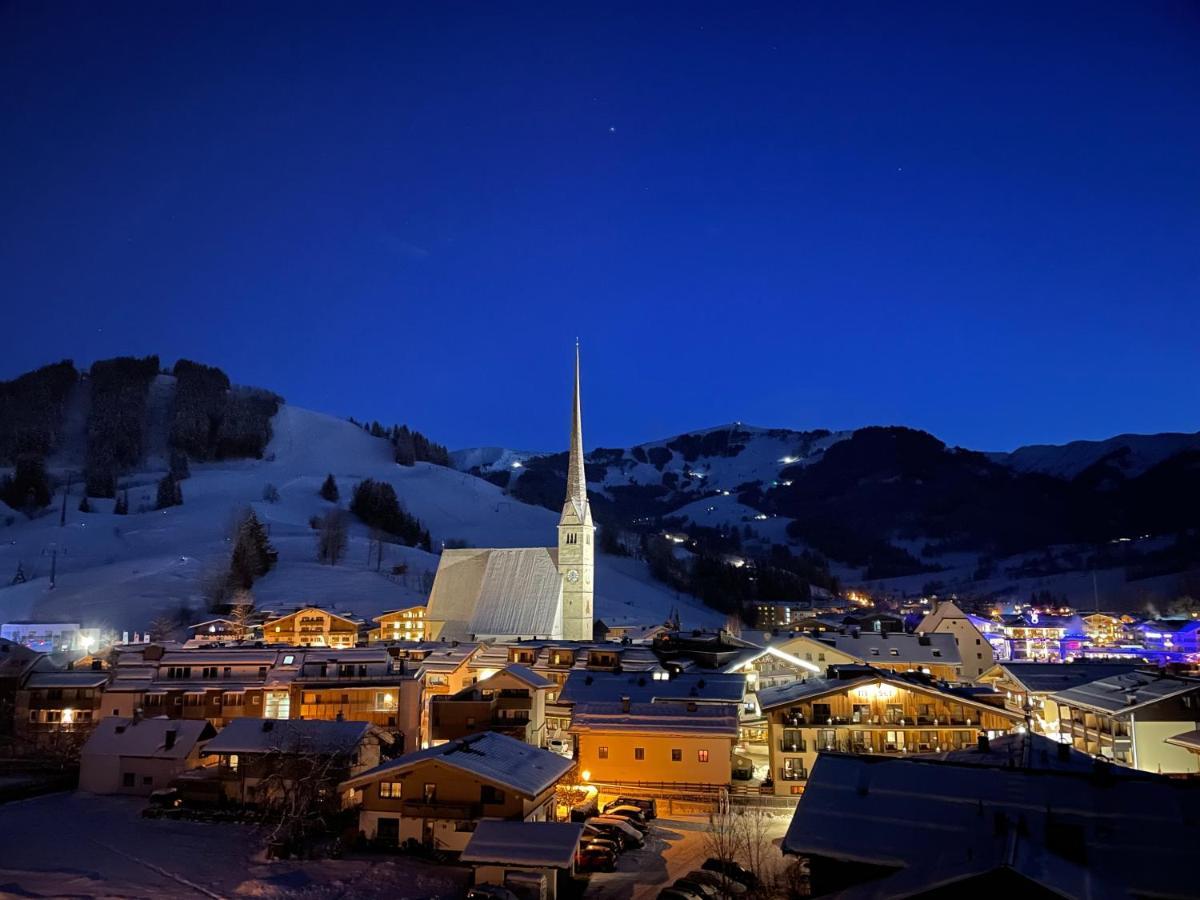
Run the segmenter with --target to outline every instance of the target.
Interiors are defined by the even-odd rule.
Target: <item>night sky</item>
[[[572,342],[582,339],[587,445],[620,446],[735,420],[794,429],[904,423],[978,449],[1200,427],[1200,7],[1192,2],[1038,3],[532,4],[58,3],[0,1],[0,378],[68,356],[83,364],[120,353],[184,356],[224,367],[236,381],[273,388],[301,407],[413,425],[451,447],[488,444],[565,449]]]

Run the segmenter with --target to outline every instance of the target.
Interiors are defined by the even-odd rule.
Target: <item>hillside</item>
[[[189,462],[190,476],[180,482],[184,504],[155,511],[155,490],[169,463],[163,452],[175,378],[160,374],[150,378],[142,460],[118,472],[118,493],[129,493],[129,515],[113,514],[115,499],[91,498],[92,513],[77,511],[84,487],[76,475],[67,503],[67,525],[58,525],[65,478],[87,459],[86,439],[70,422],[81,420],[69,390],[63,393],[64,428],[37,421],[55,488],[51,504],[32,519],[0,503],[0,622],[24,618],[78,621],[130,631],[144,631],[154,616],[190,607],[195,617],[204,615],[202,584],[206,575],[229,558],[229,524],[238,508],[253,507],[279,553],[279,564],[252,587],[257,604],[267,609],[316,602],[368,616],[426,597],[438,555],[407,546],[385,544],[382,573],[367,564],[370,539],[368,527],[353,520],[346,559],[336,567],[317,563],[311,519],[332,506],[317,494],[328,472],[336,477],[344,506],[355,484],[368,477],[392,484],[404,507],[429,530],[435,551],[446,540],[476,546],[536,546],[555,542],[556,513],[517,500],[483,479],[432,463],[396,464],[393,443],[344,420],[283,404],[269,420],[271,436],[261,455]],[[641,561],[601,556],[597,559],[596,614],[609,621],[658,622],[677,606],[685,623],[700,627],[719,623],[723,617],[654,581]],[[48,576],[57,549],[57,584],[51,590]],[[268,483],[279,491],[276,503],[262,499]],[[22,584],[8,584],[19,566],[28,580]],[[389,574],[395,564],[408,566],[403,575]]]
[[[1200,502],[1200,435],[1121,436],[1107,441],[1021,449],[1009,454],[988,454],[947,446],[931,435],[908,428],[866,428],[851,432],[798,432],[733,425],[622,449],[595,449],[588,457],[589,488],[600,520],[632,534],[665,529],[682,529],[693,553],[766,558],[782,544],[794,552],[815,551],[842,582],[915,593],[930,587],[976,595],[1020,597],[1045,592],[1087,604],[1097,599],[1103,581],[1108,602],[1127,605],[1161,601],[1191,588],[1200,560],[1194,510]],[[551,506],[563,487],[565,455],[534,457],[492,450],[482,458],[460,450],[456,459],[494,458],[499,464],[472,469],[525,501]]]

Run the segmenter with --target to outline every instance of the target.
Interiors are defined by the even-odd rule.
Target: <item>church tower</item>
[[[573,416],[570,440],[566,498],[558,527],[558,567],[562,582],[562,619],[563,639],[589,642],[593,636],[593,609],[595,530],[587,497],[581,422],[579,347],[576,343]]]

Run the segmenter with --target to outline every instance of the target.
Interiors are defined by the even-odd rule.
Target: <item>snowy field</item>
[[[336,567],[318,565],[309,520],[331,506],[316,494],[327,473],[334,473],[345,506],[356,482],[368,477],[391,482],[404,505],[430,530],[435,548],[443,541],[460,540],[471,546],[551,546],[556,540],[556,513],[516,501],[494,485],[461,472],[424,463],[404,468],[393,463],[390,444],[340,419],[284,405],[273,422],[274,435],[265,459],[191,465],[191,477],[182,483],[185,504],[162,511],[152,510],[158,470],[130,477],[130,516],[112,515],[112,500],[93,500],[94,513],[78,513],[79,486],[68,503],[67,525],[60,528],[57,508],[32,521],[0,505],[0,622],[26,618],[73,621],[133,632],[144,630],[155,616],[189,606],[203,617],[202,578],[228,555],[228,525],[236,510],[251,505],[267,527],[280,557],[279,566],[253,587],[257,604],[265,609],[319,603],[368,617],[425,598],[438,557],[415,548],[387,545],[381,574],[367,564],[369,541],[366,526],[354,523],[346,562]],[[597,560],[596,615],[624,620],[633,616],[649,625],[662,621],[676,604],[689,627],[719,624],[721,616],[653,581],[642,563],[600,556]],[[263,502],[263,488],[270,483],[279,490],[279,502]],[[50,559],[57,550],[57,585],[49,589]],[[8,586],[19,564],[30,581]],[[393,577],[387,574],[396,563],[408,565],[407,575]]]
[[[0,806],[0,897],[145,898],[299,898],[305,900],[336,898],[404,898],[414,900],[462,897],[470,880],[467,868],[437,867],[406,858],[365,856],[357,859],[309,861],[265,861],[260,851],[261,840],[254,827],[141,818],[144,799],[62,793]]]

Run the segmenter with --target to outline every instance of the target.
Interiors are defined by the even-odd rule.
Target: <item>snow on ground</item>
[[[708,527],[736,526],[741,532],[748,524],[758,539],[780,544],[787,544],[792,541],[785,532],[791,518],[773,516],[760,520],[758,510],[739,502],[735,496],[720,494],[699,499],[677,509],[670,515],[686,517],[696,525]]]
[[[57,505],[35,520],[0,509],[0,586],[0,621],[28,618],[74,621],[133,632],[144,630],[156,615],[186,607],[203,612],[202,578],[227,557],[229,525],[236,511],[250,505],[267,527],[280,557],[278,567],[254,586],[256,601],[265,609],[319,602],[367,616],[425,599],[438,556],[413,548],[387,544],[381,573],[368,566],[369,536],[366,527],[354,520],[346,560],[336,568],[317,564],[310,519],[331,507],[317,492],[327,473],[335,474],[345,506],[356,482],[368,477],[391,482],[404,505],[429,529],[436,549],[443,541],[460,540],[471,546],[552,546],[556,541],[556,513],[519,502],[486,481],[455,470],[423,463],[407,468],[393,463],[390,444],[341,419],[285,405],[274,420],[274,437],[264,459],[191,465],[191,477],[182,482],[184,505],[160,511],[153,510],[156,482],[163,471],[147,471],[128,478],[131,514],[112,516],[112,500],[92,500],[95,513],[78,513],[79,485],[67,505],[67,524],[60,528]],[[597,616],[624,615],[633,608],[649,624],[663,620],[676,603],[701,625],[721,618],[691,598],[683,598],[652,580],[643,563],[600,556],[597,561]],[[279,502],[263,502],[263,488],[271,483],[279,490]],[[20,563],[30,581],[7,587]],[[48,576],[57,550],[57,585],[51,590]],[[404,576],[390,576],[390,567],[401,562],[409,569]]]
[[[402,857],[364,856],[352,859],[309,861],[265,861],[261,853],[263,834],[253,826],[141,818],[146,802],[139,798],[93,796],[85,793],[61,793],[8,804],[0,818],[0,896],[118,898],[283,897],[322,900],[329,898],[408,898],[414,900],[462,897],[471,876],[466,868],[435,866]]]

